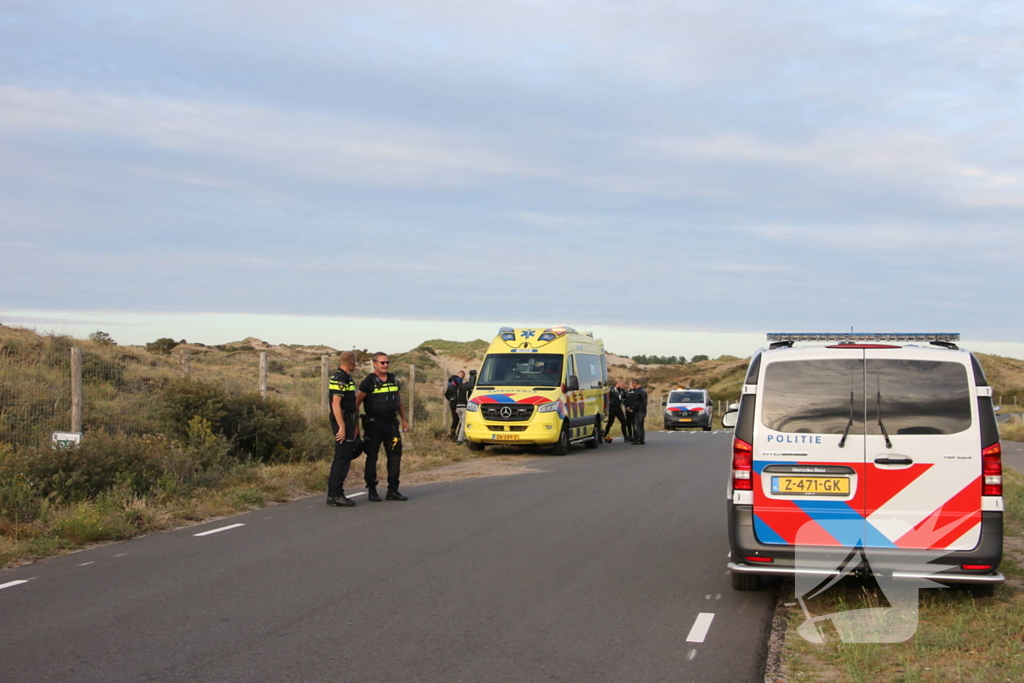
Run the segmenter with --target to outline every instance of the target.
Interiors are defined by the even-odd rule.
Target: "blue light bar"
[[[766,339],[770,342],[900,342],[960,342],[960,333],[768,333]]]

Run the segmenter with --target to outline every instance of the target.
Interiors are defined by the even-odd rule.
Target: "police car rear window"
[[[773,362],[766,367],[763,393],[762,422],[767,428],[788,433],[842,434],[851,423],[850,433],[881,435],[880,417],[889,435],[919,435],[952,434],[964,431],[971,426],[970,394],[966,368],[958,363],[892,359],[833,359],[825,360]]]

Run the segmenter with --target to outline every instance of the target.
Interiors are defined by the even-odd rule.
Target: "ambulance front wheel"
[[[567,454],[569,452],[570,444],[570,440],[569,429],[567,423],[564,423],[558,439],[552,451],[554,455],[562,456]]]
[[[467,443],[470,451],[480,452],[485,450],[485,443],[477,443],[470,440]]]

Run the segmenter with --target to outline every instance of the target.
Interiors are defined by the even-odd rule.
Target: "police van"
[[[573,443],[583,443],[590,448],[597,448],[602,442],[602,420],[608,405],[608,373],[603,341],[594,339],[592,333],[578,333],[574,328],[562,326],[543,329],[502,327],[487,351],[466,411],[466,439],[471,450],[482,450],[489,444],[515,444],[552,446],[554,454],[565,455]]]
[[[736,590],[757,590],[765,575],[835,576],[853,548],[863,553],[857,573],[884,572],[888,578],[974,584],[976,592],[988,592],[1004,578],[997,570],[1001,560],[1003,514],[1001,449],[992,402],[992,390],[976,357],[957,346],[959,334],[769,334],[770,347],[752,356],[738,409],[725,413],[723,425],[734,428],[731,475],[727,493],[732,584]],[[797,346],[803,342],[819,342],[814,346]]]
[[[707,390],[684,388],[680,387],[671,391],[666,399],[662,404],[665,408],[663,418],[664,429],[669,431],[679,428],[701,427],[705,431],[711,431],[713,420],[713,403]]]

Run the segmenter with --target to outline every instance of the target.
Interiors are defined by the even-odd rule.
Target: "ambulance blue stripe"
[[[490,394],[489,397],[500,403],[516,403],[516,400],[511,397],[511,396],[499,394]]]

